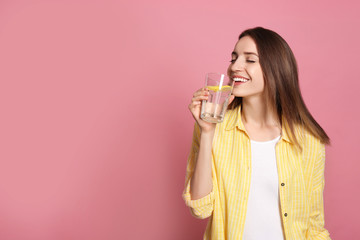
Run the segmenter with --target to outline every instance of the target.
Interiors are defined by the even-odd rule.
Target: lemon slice
[[[207,86],[208,89],[215,92],[220,91],[231,91],[232,87],[227,85],[223,86],[222,86],[220,90],[219,87],[220,86]]]

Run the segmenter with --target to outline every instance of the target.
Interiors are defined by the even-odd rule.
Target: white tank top
[[[275,145],[280,140],[280,136],[275,139],[264,142],[259,142],[251,140],[251,179],[245,225],[243,237],[244,240],[284,240],[283,230],[281,220],[280,205],[278,187],[278,177],[276,160]]]

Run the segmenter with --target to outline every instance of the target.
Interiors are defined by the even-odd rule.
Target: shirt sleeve
[[[310,217],[310,224],[307,235],[307,239],[316,240],[330,240],[329,232],[324,228],[325,221],[324,220],[323,192],[325,183],[324,177],[325,159],[325,148],[324,144],[320,144],[319,149],[320,147],[314,166],[312,182],[311,202]]]
[[[185,183],[185,187],[182,196],[184,200],[186,205],[190,208],[190,211],[193,216],[197,218],[202,219],[208,218],[212,214],[213,210],[215,196],[214,198],[214,192],[215,186],[213,180],[213,188],[211,192],[207,195],[202,198],[195,200],[191,200],[190,187],[191,180],[194,170],[195,166],[199,148],[200,134],[200,129],[196,122],[195,124],[192,143],[192,144],[190,153],[188,157],[186,172]]]

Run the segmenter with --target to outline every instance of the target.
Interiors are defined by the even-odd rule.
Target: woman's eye
[[[247,58],[246,62],[250,63],[254,63],[257,61],[248,59]],[[233,59],[229,62],[233,63],[238,59]]]

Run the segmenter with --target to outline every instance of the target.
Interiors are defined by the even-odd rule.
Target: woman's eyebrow
[[[258,55],[256,53],[252,52],[244,52],[245,55],[254,55],[258,57]],[[230,54],[233,55],[238,56],[238,54],[234,51]]]
[[[252,52],[244,52],[244,54],[249,55],[254,55],[258,57],[258,55],[256,53]]]

